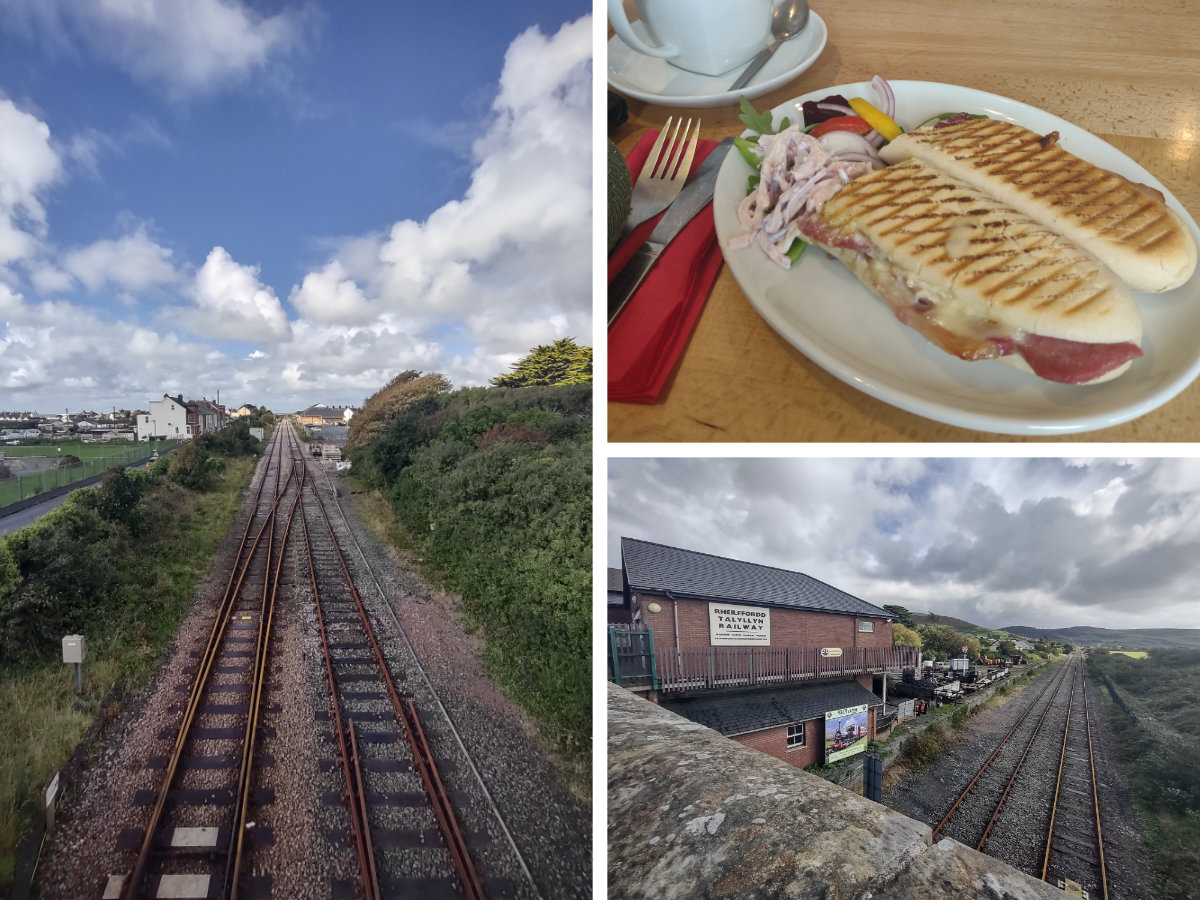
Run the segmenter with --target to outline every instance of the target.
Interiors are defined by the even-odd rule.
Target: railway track
[[[305,453],[288,423],[277,427],[256,476],[250,508],[205,648],[199,652],[194,677],[167,755],[147,761],[150,769],[163,772],[154,791],[141,791],[135,799],[146,825],[124,830],[117,845],[137,857],[126,873],[108,877],[104,898],[179,897],[261,898],[275,896],[270,869],[260,858],[277,837],[263,821],[289,821],[276,807],[298,799],[275,796],[264,774],[274,765],[271,691],[282,670],[272,664],[275,612],[308,602],[320,643],[305,680],[324,685],[325,701],[314,701],[311,728],[323,768],[339,787],[296,805],[332,809],[334,826],[325,831],[329,855],[346,855],[348,845],[355,861],[354,877],[311,886],[311,897],[537,898],[538,892],[515,844],[441,702],[417,664],[396,651],[408,645],[396,619],[378,616],[387,599],[370,569],[359,573],[343,548],[354,539],[327,478]],[[363,576],[380,600],[364,600],[355,579]],[[307,787],[314,793],[331,782],[317,780]]]
[[[1083,657],[1078,653],[1046,678],[1035,698],[1027,705],[934,827],[934,838],[951,837],[1080,896],[1108,899],[1107,878],[1104,865],[1099,800],[1095,779]]]
[[[1070,891],[1086,890],[1091,900],[1108,900],[1109,892],[1097,780],[1086,672],[1080,660],[1071,691],[1071,701],[1063,734],[1041,874],[1042,879]]]

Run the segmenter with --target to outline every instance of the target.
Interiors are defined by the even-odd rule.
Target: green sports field
[[[0,445],[0,452],[9,457],[77,457],[82,464],[66,468],[56,468],[41,472],[0,480],[0,508],[25,498],[46,492],[102,473],[112,466],[133,464],[148,457],[154,449],[164,452],[176,445],[178,441],[159,441],[155,446],[145,443],[124,442],[116,443],[84,443],[77,440],[33,445]]]
[[[1109,653],[1125,655],[1132,658],[1139,659],[1148,657],[1148,651],[1134,651],[1116,650]]]
[[[130,456],[148,455],[150,449],[148,445],[125,441],[102,443],[95,442],[85,443],[75,440],[42,443],[38,444],[0,445],[0,453],[7,457],[58,456],[73,455],[83,460],[105,457],[124,458]]]

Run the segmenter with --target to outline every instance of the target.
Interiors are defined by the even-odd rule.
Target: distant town
[[[232,410],[220,403],[206,398],[185,400],[183,395],[164,394],[160,399],[150,401],[147,409],[114,409],[110,412],[85,411],[49,414],[26,411],[0,411],[0,442],[11,445],[50,438],[77,440],[87,442],[173,440],[186,439],[221,428],[236,419],[267,411],[251,404],[244,404]],[[295,413],[300,425],[346,425],[358,407],[316,404]]]

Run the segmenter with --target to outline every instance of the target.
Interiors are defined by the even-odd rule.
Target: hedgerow
[[[516,388],[471,388],[412,397],[384,423],[371,421],[374,437],[350,452],[356,476],[387,496],[398,518],[438,570],[446,587],[462,596],[466,614],[487,640],[485,663],[513,697],[543,723],[554,742],[569,755],[591,753],[590,685],[592,465],[590,384]],[[353,419],[350,444],[355,445]]]

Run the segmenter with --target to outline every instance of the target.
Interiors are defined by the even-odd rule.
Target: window
[[[805,747],[805,722],[798,722],[787,725],[787,734],[786,749],[789,750]]]
[[[866,620],[858,622],[858,632],[874,632],[874,622],[869,620]]]

